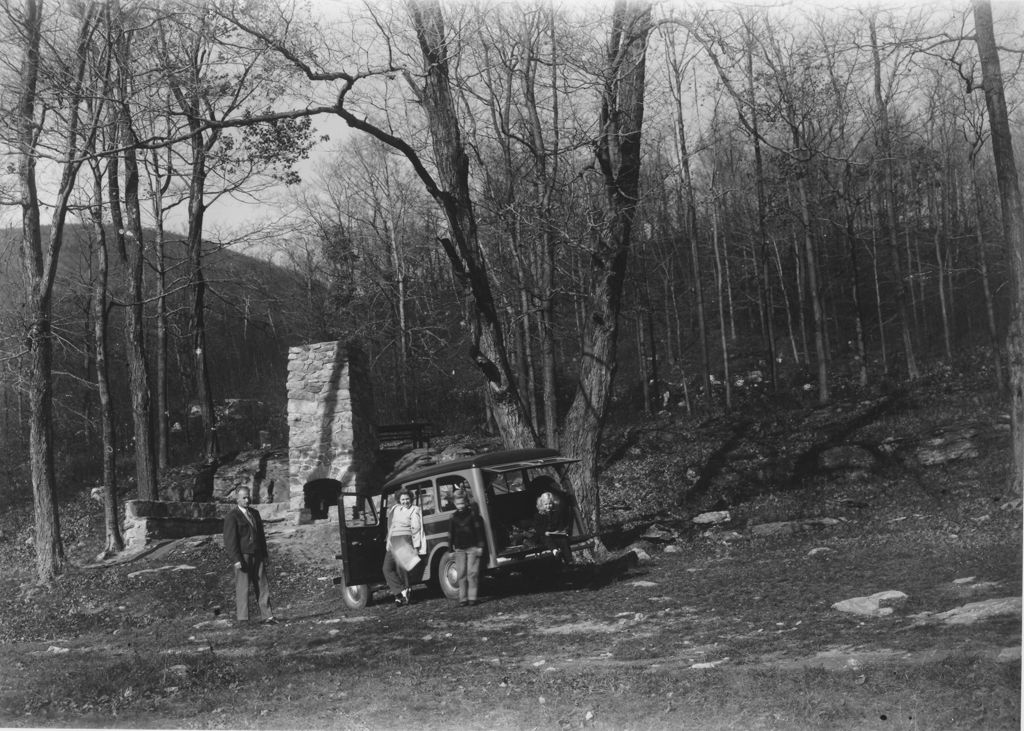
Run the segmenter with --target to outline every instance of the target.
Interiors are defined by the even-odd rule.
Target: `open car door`
[[[370,587],[383,583],[382,565],[385,553],[385,540],[386,530],[380,513],[381,495],[370,496],[351,492],[344,492],[338,497],[339,525],[343,579],[343,594],[346,605],[355,608],[365,607],[369,600]]]

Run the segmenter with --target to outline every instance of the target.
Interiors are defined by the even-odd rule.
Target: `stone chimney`
[[[330,341],[289,348],[287,385],[288,397],[290,511],[301,524],[317,519],[337,520],[337,499],[339,491],[365,488],[373,477],[376,448],[375,413],[368,363],[362,351],[356,345]]]

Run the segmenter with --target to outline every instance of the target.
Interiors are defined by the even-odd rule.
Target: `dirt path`
[[[337,574],[337,525],[270,525],[275,610],[283,624],[240,628],[230,621],[231,581],[218,536],[170,541],[135,561],[83,572],[79,579],[106,587],[105,599],[69,606],[76,620],[43,640],[5,643],[0,675],[0,726],[308,728],[644,728],[877,728],[878,719],[901,720],[885,728],[1019,728],[1021,552],[1018,534],[989,520],[952,540],[946,523],[910,518],[894,523],[841,521],[822,531],[725,543],[701,538],[648,548],[653,559],[577,568],[558,578],[521,574],[485,581],[481,605],[462,609],[421,587],[412,606],[400,610],[382,603],[355,613],[345,609],[330,579]],[[897,588],[909,597],[891,616],[860,617],[833,610],[836,601]],[[962,624],[937,621],[955,609],[990,601],[1003,611]]]

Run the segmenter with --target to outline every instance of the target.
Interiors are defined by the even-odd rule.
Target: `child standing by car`
[[[449,546],[454,553],[455,567],[458,575],[459,601],[460,606],[476,605],[479,579],[479,566],[485,543],[484,527],[481,518],[470,505],[467,495],[462,491],[456,491],[453,496],[455,512],[451,515],[448,540]]]

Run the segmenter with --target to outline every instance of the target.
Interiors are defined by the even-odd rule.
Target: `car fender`
[[[447,541],[443,541],[434,545],[430,550],[426,561],[423,579],[425,581],[433,579],[435,574],[436,568],[441,557],[445,553],[449,550]]]

